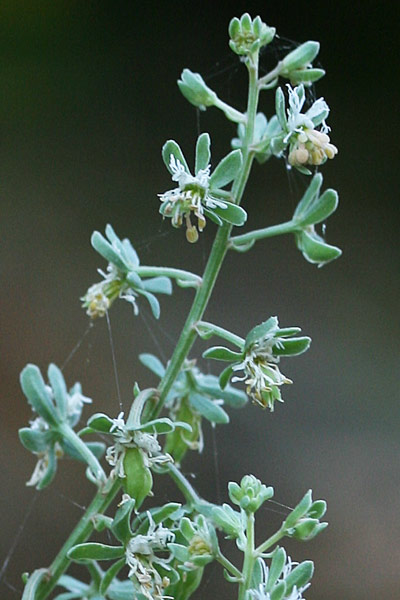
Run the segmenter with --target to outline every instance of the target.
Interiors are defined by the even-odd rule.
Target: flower
[[[285,138],[285,141],[289,141],[289,153],[288,160],[289,164],[301,169],[307,164],[317,166],[323,164],[328,158],[332,160],[338,152],[337,147],[330,143],[330,138],[328,134],[329,129],[325,123],[325,119],[329,113],[329,107],[323,98],[317,99],[305,114],[301,112],[306,98],[303,85],[292,88],[288,83],[289,103],[289,107],[287,110],[287,129],[288,133]],[[319,125],[322,125],[320,131],[314,128]]]
[[[271,600],[271,593],[265,589],[268,587],[272,593],[272,591],[277,585],[286,580],[288,576],[292,573],[294,569],[299,563],[295,562],[292,562],[290,557],[287,557],[287,561],[280,575],[279,579],[274,579],[271,586],[269,579],[271,570],[263,560],[262,563],[262,577],[263,581],[259,584],[257,588],[251,589],[248,592],[248,600]],[[284,600],[305,600],[303,597],[303,593],[310,585],[310,583],[306,583],[305,585],[298,587],[295,585],[282,595],[278,596]]]
[[[171,218],[172,226],[179,227],[185,222],[187,240],[192,243],[198,241],[198,231],[202,232],[206,224],[206,215],[219,225],[225,221],[235,225],[243,225],[247,217],[246,212],[240,207],[225,198],[230,198],[230,194],[222,189],[229,183],[233,181],[241,166],[242,158],[240,150],[235,150],[230,153],[221,161],[212,174],[210,164],[210,139],[208,134],[204,133],[198,137],[196,148],[196,159],[195,176],[191,173],[180,148],[176,142],[170,140],[164,145],[162,153],[165,164],[172,176],[172,180],[178,183],[178,187],[158,195],[161,202],[160,213],[165,217]],[[191,222],[191,212],[197,219],[197,227]]]
[[[149,522],[149,528],[146,534],[139,534],[131,538],[126,547],[126,562],[129,567],[128,577],[136,579],[142,594],[150,600],[160,600],[165,597],[164,590],[170,583],[169,577],[162,577],[153,564],[161,564],[164,568],[169,569],[165,559],[156,556],[155,551],[159,550],[166,551],[168,542],[173,542],[175,538],[174,533],[160,524],[156,527],[155,523],[150,512],[146,512]]]

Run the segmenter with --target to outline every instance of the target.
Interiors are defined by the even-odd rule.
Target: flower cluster
[[[161,201],[160,212],[164,217],[171,218],[171,222],[174,227],[179,227],[185,222],[187,240],[192,243],[198,241],[198,231],[202,232],[206,224],[206,216],[221,226],[224,221],[236,225],[243,225],[247,217],[246,212],[240,207],[225,198],[230,196],[230,193],[221,189],[233,181],[240,167],[242,159],[241,152],[237,150],[231,152],[223,159],[211,175],[210,158],[210,136],[206,133],[199,135],[196,146],[195,176],[191,174],[180,147],[175,141],[171,140],[164,145],[162,153],[165,164],[172,176],[172,180],[178,183],[178,187],[158,195]],[[191,222],[191,212],[197,218],[197,226]]]
[[[248,600],[271,600],[277,594],[273,594],[274,590],[280,591],[279,597],[282,600],[304,600],[303,595],[304,591],[310,587],[309,579],[312,575],[311,563],[308,560],[303,563],[292,562],[290,557],[286,558],[286,554],[283,548],[280,548],[275,551],[270,568],[264,561],[260,559],[262,580],[257,587],[249,590],[247,596]],[[286,561],[282,565],[282,559]],[[302,576],[306,571],[306,577]],[[277,576],[277,565],[279,570]],[[305,583],[302,582],[305,578]]]

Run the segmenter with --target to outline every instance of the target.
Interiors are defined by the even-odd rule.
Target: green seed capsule
[[[191,432],[178,428],[166,435],[166,443],[164,447],[164,451],[172,456],[176,464],[180,464],[184,457],[188,449],[198,449],[201,437],[201,416],[193,411],[187,398],[182,398],[180,407],[176,416],[176,420],[188,423],[192,428]]]
[[[144,457],[141,451],[137,448],[127,448],[125,454],[123,461],[125,476],[123,480],[123,485],[125,492],[135,499],[135,507],[136,511],[140,507],[144,500],[150,493],[152,489],[153,481],[151,470],[144,464]]]

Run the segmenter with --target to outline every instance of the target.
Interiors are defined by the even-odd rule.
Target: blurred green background
[[[320,62],[328,74],[316,87],[331,107],[332,142],[339,147],[339,156],[323,168],[325,184],[340,190],[340,210],[327,222],[327,241],[342,247],[344,257],[320,270],[305,262],[289,237],[260,243],[249,253],[228,255],[206,317],[243,335],[256,323],[277,313],[283,326],[298,325],[314,339],[308,354],[282,364],[282,370],[296,383],[284,392],[286,402],[270,414],[250,405],[232,416],[232,425],[205,431],[207,451],[186,461],[184,471],[194,474],[196,487],[213,501],[226,499],[226,483],[251,472],[276,489],[275,499],[292,507],[310,486],[316,496],[328,499],[330,528],[312,543],[288,545],[293,560],[313,558],[317,571],[307,597],[312,600],[397,598],[400,580],[398,336],[399,332],[398,169],[398,104],[395,3],[230,2],[136,2],[3,0],[0,7],[0,70],[1,340],[1,516],[0,564],[10,558],[0,594],[5,599],[21,597],[20,573],[48,564],[93,494],[79,466],[63,461],[53,485],[32,504],[35,492],[25,486],[36,461],[18,442],[17,432],[32,416],[18,385],[18,373],[28,361],[46,369],[49,362],[63,363],[88,326],[78,299],[97,278],[96,268],[105,266],[90,247],[90,234],[110,221],[120,236],[129,236],[145,264],[169,264],[201,272],[214,234],[211,223],[196,246],[187,245],[183,231],[174,230],[159,217],[157,194],[172,186],[159,154],[165,140],[174,136],[191,158],[198,130],[212,133],[214,165],[228,150],[234,127],[213,110],[199,115],[180,95],[175,82],[184,66],[200,72],[224,99],[245,108],[245,71],[226,46],[228,19],[247,10],[275,27],[283,40],[321,40]],[[136,360],[141,350],[169,357],[193,293],[178,289],[172,298],[163,299],[160,324],[155,322],[145,307],[134,320],[130,305],[115,306],[110,315],[124,408],[129,406],[133,381],[145,386],[156,383]],[[304,176],[286,172],[283,160],[256,166],[245,200],[249,217],[247,229],[288,219],[305,187]],[[80,379],[86,394],[96,399],[96,410],[119,412],[106,321],[102,320],[89,332],[64,370],[68,384]],[[218,567],[210,567],[198,598],[233,597]],[[260,512],[260,532],[270,532],[283,517],[272,503]],[[31,511],[12,557],[8,550],[29,506]],[[164,480],[157,486],[161,501],[178,495]],[[262,62],[266,69],[273,57],[267,53]],[[216,363],[203,366],[217,372]]]

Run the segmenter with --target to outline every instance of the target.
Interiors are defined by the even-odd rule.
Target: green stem
[[[167,267],[160,267],[139,266],[135,270],[139,276],[144,277],[166,276],[177,280],[185,285],[190,286],[194,286],[196,287],[201,285],[202,281],[201,277],[191,272],[179,269]]]
[[[268,89],[268,88],[273,81],[278,77],[282,68],[282,61],[280,61],[273,70],[272,70],[261,78],[260,78],[258,83],[259,89]]]
[[[93,473],[96,479],[100,483],[105,483],[107,477],[100,463],[88,447],[74,430],[70,426],[65,423],[60,423],[57,428],[62,435],[64,439],[68,441],[76,450],[87,464]]]
[[[285,536],[285,529],[281,528],[273,535],[255,549],[255,553],[257,557],[260,556],[267,550],[272,546],[278,542],[281,538]]]
[[[242,350],[243,350],[245,340],[239,336],[236,335],[221,327],[205,321],[200,321],[195,325],[196,329],[199,336],[204,339],[208,339],[212,336],[217,336],[235,345]]]
[[[118,478],[106,494],[101,490],[99,490],[91,503],[77,525],[60,550],[48,570],[49,577],[38,589],[35,600],[45,600],[57,584],[58,580],[70,564],[70,560],[67,556],[68,551],[76,544],[84,542],[92,532],[94,527],[93,518],[98,514],[102,514],[107,508],[121,488],[121,483]]]
[[[256,230],[240,235],[231,237],[229,241],[229,248],[235,249],[240,248],[241,245],[245,245],[258,240],[294,232],[296,228],[295,222],[291,221],[276,225]]]
[[[240,571],[232,562],[219,552],[220,553],[216,556],[216,560],[229,572],[236,578],[240,580],[242,579],[242,574]]]
[[[239,587],[239,591],[238,600],[245,600],[247,590],[251,587],[252,576],[255,562],[257,557],[255,551],[254,520],[255,522],[254,513],[247,514],[247,522],[246,533],[247,541],[243,566],[243,580]]]
[[[167,467],[168,473],[182,493],[189,505],[199,504],[204,502],[197,493],[186,478],[178,468],[172,463],[168,463]]]

